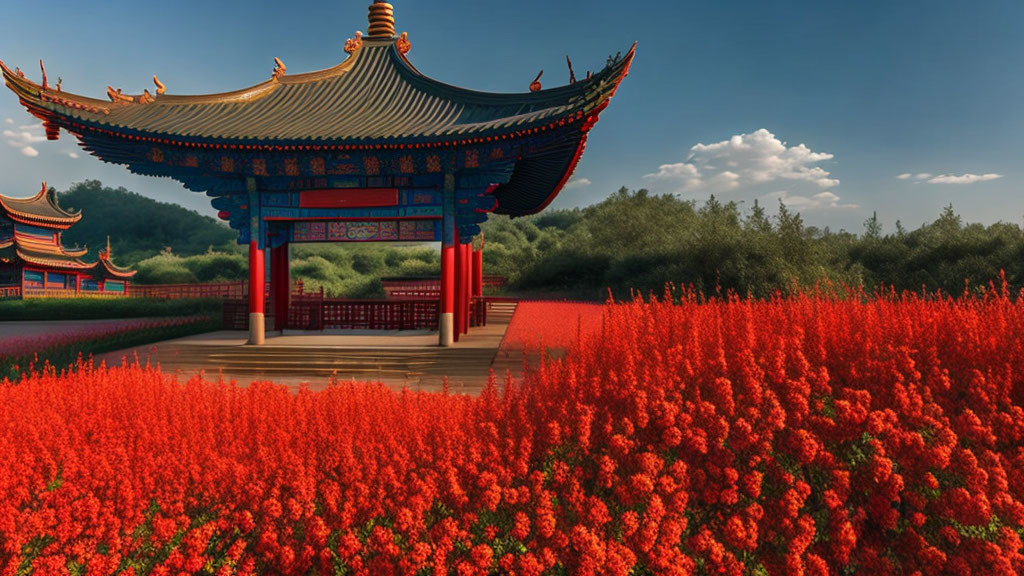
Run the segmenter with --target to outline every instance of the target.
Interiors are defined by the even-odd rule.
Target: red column
[[[440,328],[440,346],[450,346],[454,341],[454,331],[453,327],[455,296],[455,246],[451,244],[443,244],[441,255],[441,279]]]
[[[285,244],[279,247],[271,249],[271,288],[275,319],[274,330],[282,330],[286,328],[291,293],[290,280],[290,268],[289,245]]]
[[[472,267],[473,275],[471,280],[472,284],[471,291],[473,298],[479,302],[483,299],[482,286],[482,269],[483,265],[482,258],[482,249],[480,250],[471,250],[470,255],[473,263]],[[477,318],[477,326],[484,326],[485,320],[482,316]],[[482,302],[475,307],[473,312],[478,312],[482,310]]]
[[[249,249],[249,344],[256,345],[262,345],[265,341],[265,319],[264,315],[265,305],[265,268],[264,250],[259,248],[257,241],[251,240]]]
[[[464,286],[463,290],[465,307],[464,308],[464,313],[463,332],[468,334],[470,323],[472,299],[472,285],[473,269],[472,244],[468,243],[462,246],[463,252],[463,258],[465,262],[463,280]]]
[[[439,321],[439,347],[450,347],[455,340],[455,278],[455,247],[457,243],[457,230],[455,226],[455,203],[456,181],[454,172],[448,171],[444,176],[444,190],[442,219],[441,287]]]
[[[478,298],[483,296],[483,261],[482,248],[479,250],[473,250],[473,258],[474,262],[473,269],[474,274],[473,281],[473,287],[472,291],[474,296]]]
[[[459,242],[458,233],[456,229],[454,252],[455,261],[454,282],[454,341],[458,343],[463,332],[463,320],[465,311],[464,300],[464,288],[463,277],[465,265],[463,258],[463,253],[462,246]]]

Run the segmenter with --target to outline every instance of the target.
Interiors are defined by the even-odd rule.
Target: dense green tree
[[[202,254],[213,248],[224,251],[235,251],[236,234],[221,222],[174,204],[159,202],[122,188],[112,189],[95,180],[89,180],[72,185],[68,191],[59,194],[59,203],[63,208],[73,211],[82,210],[83,218],[63,235],[65,242],[71,244],[88,245],[92,255],[103,246],[109,235],[116,261],[121,264],[133,264],[141,260],[158,254],[168,248],[175,254],[183,256]]]

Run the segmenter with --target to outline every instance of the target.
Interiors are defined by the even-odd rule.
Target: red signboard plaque
[[[399,202],[398,188],[361,188],[359,189],[322,189],[302,191],[300,195],[300,208],[352,208],[397,206]]]

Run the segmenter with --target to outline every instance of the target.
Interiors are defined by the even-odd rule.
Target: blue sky
[[[896,218],[912,229],[933,218],[950,202],[966,221],[1024,223],[1024,142],[1024,34],[1019,33],[1024,7],[1018,0],[881,2],[761,1],[649,2],[461,0],[434,2],[395,0],[397,28],[409,32],[413,47],[410,58],[427,75],[468,88],[504,92],[523,92],[541,68],[546,88],[568,82],[564,57],[571,55],[578,75],[601,67],[609,55],[640,42],[632,71],[594,131],[575,177],[553,207],[596,203],[621,186],[671,193],[702,202],[710,194],[750,206],[756,198],[774,210],[780,197],[813,225],[862,231],[862,222],[875,210],[890,230]],[[5,32],[0,38],[0,58],[38,80],[38,59],[44,59],[51,83],[61,76],[65,90],[103,98],[108,84],[138,94],[156,73],[172,93],[191,94],[227,91],[265,81],[279,56],[293,73],[328,67],[344,59],[343,42],[366,25],[367,0],[280,3],[251,1],[95,2],[53,0],[44,9],[32,3],[5,2],[0,10]],[[66,133],[56,142],[38,141],[42,131],[9,91],[0,92],[0,194],[31,195],[43,179],[60,189],[89,177],[213,214],[204,196],[186,191],[173,181],[133,176],[122,167],[107,165],[81,151]]]

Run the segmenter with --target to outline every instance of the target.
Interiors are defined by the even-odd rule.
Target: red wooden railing
[[[288,311],[287,328],[312,331],[330,329],[358,330],[438,330],[439,300],[357,300],[321,299],[306,296],[293,299]],[[248,329],[248,300],[225,300],[223,310],[224,329],[243,330]],[[274,322],[275,328],[280,326],[275,317]]]
[[[243,299],[248,297],[248,280],[231,282],[194,284],[131,285],[130,296],[141,298],[176,299],[208,298],[229,299]],[[305,293],[302,279],[292,282],[292,293],[301,295]],[[270,298],[270,285],[268,282],[265,286],[265,297]]]
[[[322,329],[367,330],[438,330],[439,300],[325,300],[322,304]]]
[[[133,284],[130,290],[130,296],[137,298],[178,299],[209,298],[238,299],[247,297],[248,290],[246,281],[219,283],[147,285]]]
[[[382,278],[381,282],[387,298],[392,299],[428,299],[439,298],[440,292],[440,278],[401,277]],[[484,275],[483,280],[483,288],[495,288],[503,286],[506,281],[506,277],[495,275]]]
[[[0,286],[0,299],[14,299],[21,298],[21,286]]]
[[[41,288],[35,288],[25,287],[24,290],[20,290],[20,297],[25,299],[36,298],[53,298],[60,299],[91,298],[123,298],[129,296],[122,292],[90,291],[77,291],[73,289]]]
[[[289,308],[286,328],[295,330],[316,331],[332,329],[357,330],[438,330],[439,300],[358,300],[317,298],[317,294],[293,295]],[[224,328],[230,330],[248,330],[249,311],[247,299],[233,299],[224,301],[223,314]],[[470,311],[471,327],[486,325],[487,303],[485,298],[473,298]],[[281,325],[275,317],[274,322],[275,329],[280,329]]]

